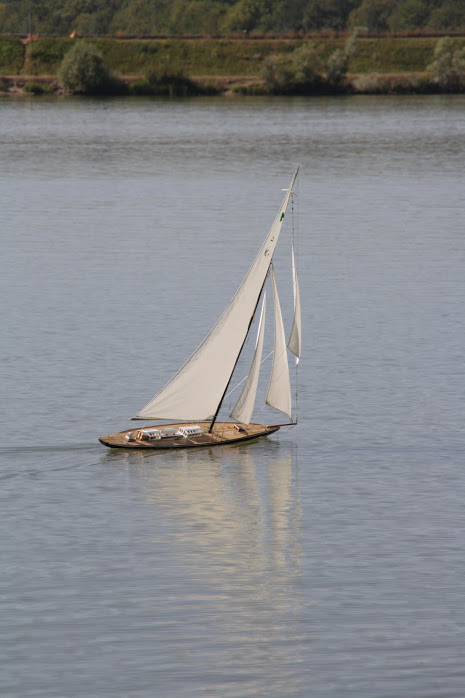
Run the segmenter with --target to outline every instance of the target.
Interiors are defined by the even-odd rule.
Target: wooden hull
[[[279,429],[280,425],[267,426],[258,424],[236,425],[231,422],[219,422],[215,423],[212,433],[208,432],[210,422],[196,422],[203,430],[202,434],[187,437],[183,436],[167,437],[154,440],[144,440],[137,438],[138,428],[128,430],[100,437],[98,441],[111,448],[166,450],[174,450],[199,447],[208,447],[243,442],[272,434]],[[186,423],[171,423],[149,427],[144,427],[144,430],[187,427]],[[129,435],[133,435],[131,440],[127,440]]]

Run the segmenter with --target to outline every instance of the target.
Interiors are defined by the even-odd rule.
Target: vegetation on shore
[[[119,83],[105,64],[101,55],[91,43],[77,41],[65,55],[58,71],[58,81],[65,91],[75,94],[103,94],[118,91]]]
[[[138,36],[171,35],[179,36],[188,34],[216,36],[233,32],[282,35],[291,33],[340,32],[349,31],[361,26],[376,34],[381,32],[432,31],[453,32],[465,30],[465,5],[463,0],[110,0],[63,0],[58,3],[54,0],[4,0],[0,5],[0,33],[69,35],[72,31],[87,36],[129,35]]]
[[[143,40],[88,39],[40,37],[36,40],[22,40],[11,37],[0,37],[0,80],[0,93],[22,89],[32,94],[59,92],[86,94],[181,95],[213,94],[218,92],[235,91],[246,94],[323,94],[403,92],[465,92],[465,37],[383,37],[375,38],[353,32],[349,35],[331,38],[291,39],[164,39]]]

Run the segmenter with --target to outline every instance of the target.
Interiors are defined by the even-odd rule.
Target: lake
[[[201,698],[400,698],[463,698],[465,681],[464,386],[465,216],[465,95],[325,98],[200,98],[191,100],[0,98],[0,165],[3,318],[2,322],[1,573],[0,692],[3,698]],[[252,444],[163,454],[105,449],[97,436],[130,428],[128,420],[146,404],[189,356],[216,321],[247,271],[269,229],[297,164],[300,168],[294,214],[303,315],[303,353],[297,372],[292,371],[298,406],[298,426]],[[290,224],[283,228],[275,262],[286,328],[290,330]]]

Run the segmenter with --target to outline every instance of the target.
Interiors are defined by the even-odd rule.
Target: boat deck
[[[128,430],[100,437],[98,441],[107,446],[113,448],[140,449],[155,449],[159,450],[188,448],[220,445],[250,440],[271,434],[277,431],[281,427],[277,425],[268,426],[259,424],[240,425],[232,422],[219,422],[215,423],[212,433],[208,433],[209,422],[196,422],[195,426],[200,426],[203,430],[203,434],[187,436],[162,437],[161,439],[147,439],[138,437],[139,432],[155,429],[159,430],[173,428],[177,430],[182,427],[191,426],[184,423],[175,423],[147,426]]]

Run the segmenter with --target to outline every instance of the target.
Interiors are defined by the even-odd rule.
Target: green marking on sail
[[[280,220],[281,222],[285,216],[285,215],[284,211],[281,215]]]

